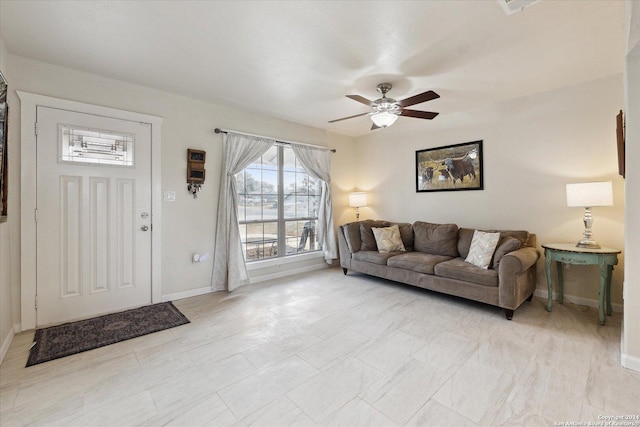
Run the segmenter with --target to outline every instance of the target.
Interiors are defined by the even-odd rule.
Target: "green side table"
[[[600,270],[599,307],[599,321],[600,325],[605,325],[605,301],[607,315],[611,315],[612,311],[610,298],[611,292],[611,281],[613,268],[618,262],[617,254],[622,252],[617,249],[604,247],[597,249],[593,249],[576,247],[575,243],[551,243],[541,245],[545,250],[545,260],[546,274],[548,285],[548,294],[547,311],[552,312],[552,307],[553,291],[551,269],[552,262],[556,262],[558,282],[557,288],[558,292],[557,300],[561,305],[563,302],[563,275],[562,268],[563,264],[584,265],[598,265]]]

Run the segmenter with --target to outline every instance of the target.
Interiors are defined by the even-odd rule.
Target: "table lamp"
[[[367,206],[367,194],[364,192],[353,192],[349,194],[349,207],[356,207],[356,220],[359,220],[359,207],[363,207]]]
[[[582,248],[598,249],[600,246],[596,241],[592,239],[592,229],[593,220],[591,212],[591,208],[597,206],[609,206],[613,205],[612,186],[612,182],[590,182],[586,183],[567,184],[566,189],[567,207],[584,207],[585,209],[583,220],[585,228],[583,235],[583,239],[578,242],[576,246]]]

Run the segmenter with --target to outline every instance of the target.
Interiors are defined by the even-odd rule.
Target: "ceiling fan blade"
[[[379,126],[378,126],[374,123],[372,123],[372,126],[370,130],[380,129],[379,128],[381,127]]]
[[[441,97],[436,93],[431,90],[426,92],[413,96],[403,100],[398,101],[399,107],[405,107],[421,103],[435,99]]]
[[[369,112],[365,112],[367,113],[363,113],[351,116],[341,118],[329,121],[328,123],[332,123],[336,122],[353,118],[363,116],[369,114]]]
[[[366,105],[369,106],[373,106],[373,102],[359,95],[346,95],[346,97]]]
[[[409,109],[402,109],[400,115],[408,117],[411,117],[425,119],[429,119],[429,120],[434,118],[440,113],[434,112],[428,112]]]

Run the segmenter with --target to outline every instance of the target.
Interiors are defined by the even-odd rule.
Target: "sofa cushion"
[[[421,252],[409,252],[392,257],[388,259],[387,264],[390,267],[399,268],[427,274],[434,274],[434,268],[436,264],[453,259],[447,256],[429,254]]]
[[[374,235],[379,252],[384,253],[397,251],[404,252],[406,251],[401,237],[398,225],[397,224],[389,227],[381,227],[383,228],[371,227]]]
[[[528,246],[530,242],[529,242],[531,234],[527,231],[521,230],[503,230],[505,231],[500,231],[501,235],[501,237],[507,237],[507,236],[515,238],[519,240],[521,244],[521,248],[523,246]]]
[[[519,249],[521,246],[521,242],[514,237],[508,236],[504,236],[499,242],[493,257],[492,268],[498,271],[500,261],[504,255],[515,250]]]
[[[366,220],[359,223],[360,229],[361,244],[360,251],[376,251],[378,250],[373,232],[371,227],[387,227],[392,224],[386,221],[370,220]]]
[[[360,226],[359,222],[354,222],[343,225],[344,234],[346,242],[350,252],[354,253],[359,251],[361,247]]]
[[[468,255],[471,243],[473,236],[475,230],[467,228],[460,228],[458,232],[458,236],[457,249],[460,257],[466,258]]]
[[[491,233],[475,230],[473,236],[468,256],[465,259],[465,261],[482,268],[487,269],[491,265],[493,256],[500,238],[500,233]]]
[[[367,262],[375,264],[383,265],[387,265],[387,260],[392,257],[396,256],[404,252],[395,252],[383,253],[376,251],[362,251],[362,250],[353,254],[353,259],[360,261]]]
[[[435,275],[470,282],[481,285],[493,287],[498,287],[498,271],[491,269],[484,269],[468,263],[462,258],[460,257],[436,264],[434,268]]]
[[[458,256],[457,244],[458,240],[458,227],[454,224],[435,224],[417,221],[413,224],[414,232],[414,248],[416,251],[438,255],[454,257]]]
[[[412,251],[414,246],[414,233],[412,224],[406,223],[400,223],[396,225],[398,225],[400,232],[401,238],[403,242],[404,246],[407,251]]]

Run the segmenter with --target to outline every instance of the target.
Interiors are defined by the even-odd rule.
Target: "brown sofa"
[[[459,228],[454,224],[433,224],[419,221],[413,224],[370,220],[347,223],[339,227],[338,234],[341,266],[345,275],[351,270],[439,292],[474,300],[503,308],[507,319],[511,320],[514,312],[525,300],[530,301],[536,288],[536,263],[539,257],[536,247],[536,236],[526,231],[500,231],[500,238],[489,269],[484,269],[466,262],[474,231],[468,228]],[[389,226],[398,224],[406,252],[379,253],[372,228]],[[513,239],[508,239],[507,235],[520,241],[519,248],[508,252],[506,241],[511,240],[513,249]]]

